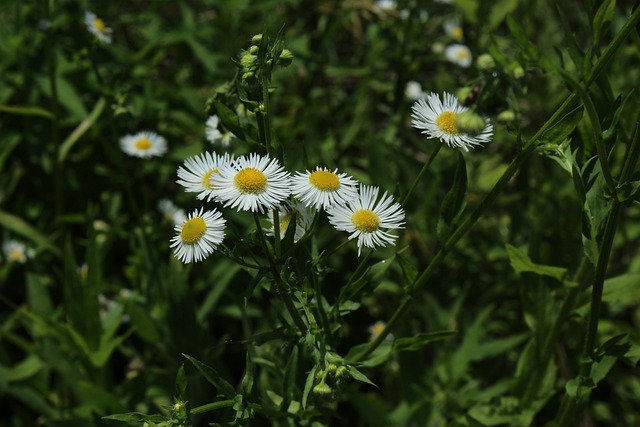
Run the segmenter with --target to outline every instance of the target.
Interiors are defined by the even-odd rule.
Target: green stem
[[[307,329],[307,328],[290,295],[288,289],[284,284],[278,270],[272,255],[267,245],[266,240],[259,219],[258,215],[254,213],[254,218],[258,235],[263,251],[267,257],[275,284],[278,289],[277,295],[281,297],[286,307],[294,322],[300,331],[303,335]]]
[[[411,196],[413,192],[419,181],[420,181],[424,174],[439,152],[442,146],[442,143],[437,143],[436,147],[431,155],[427,161],[423,166],[418,175],[417,175],[408,191],[400,203],[400,205],[404,207]]]
[[[375,250],[371,249],[362,259],[358,265],[356,269],[351,275],[346,283],[342,288],[343,290],[348,289],[353,282],[359,277],[367,262]],[[341,292],[338,297],[337,301],[334,305],[334,310],[339,313],[339,308],[342,302],[343,293]]]
[[[615,198],[607,219],[602,243],[596,267],[595,276],[593,282],[591,304],[588,319],[588,324],[581,359],[585,361],[581,366],[580,371],[580,375],[584,377],[590,377],[593,361],[592,357],[598,328],[600,308],[602,300],[603,287],[606,270],[608,264],[619,216],[620,204]],[[579,401],[565,394],[562,402],[559,416],[557,426],[564,427],[574,423]]]
[[[221,401],[214,402],[199,406],[190,410],[190,415],[199,415],[204,413],[213,411],[224,408],[231,407],[236,403],[235,400],[230,399]]]
[[[592,355],[593,353],[599,320],[599,316],[606,270],[608,265],[618,221],[618,216],[621,204],[615,199],[607,220],[601,248],[598,258],[592,290],[591,306],[589,314],[588,327],[582,355],[584,359],[591,361],[582,365],[581,374],[585,376],[590,375]]]

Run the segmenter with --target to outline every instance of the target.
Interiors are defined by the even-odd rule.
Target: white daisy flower
[[[422,90],[422,86],[418,82],[414,81],[408,81],[405,87],[405,95],[408,99],[412,100],[416,100],[425,96],[427,94]]]
[[[488,119],[485,118],[486,127],[476,134],[472,135],[462,132],[457,125],[456,119],[459,114],[470,110],[461,105],[453,94],[445,93],[441,102],[439,95],[433,93],[429,93],[426,99],[419,99],[412,107],[413,112],[411,125],[427,134],[429,138],[437,138],[444,142],[450,147],[456,147],[461,148],[467,151],[475,145],[480,145],[491,140],[493,128]]]
[[[344,205],[333,205],[327,211],[329,222],[338,230],[350,232],[349,240],[357,237],[358,255],[360,255],[362,246],[373,248],[389,244],[393,245],[397,237],[385,230],[404,228],[405,213],[399,203],[393,201],[392,197],[385,192],[378,202],[379,187],[362,185],[358,197]]]
[[[142,158],[149,158],[155,156],[161,156],[167,152],[167,142],[165,138],[151,131],[144,131],[131,135],[126,135],[120,139],[120,146],[123,151],[130,156]]]
[[[176,225],[174,229],[178,234],[172,238],[170,247],[174,249],[174,255],[181,261],[186,264],[203,260],[214,251],[219,244],[223,241],[226,222],[221,213],[216,210],[203,212],[201,207],[199,212],[196,208],[181,225]]]
[[[212,115],[207,119],[206,123],[206,127],[205,131],[207,140],[214,144],[219,143],[223,147],[228,147],[232,141],[235,137],[232,132],[226,132],[222,133],[219,129],[219,119],[217,115]]]
[[[444,53],[447,60],[456,64],[464,68],[468,68],[472,63],[472,57],[470,49],[466,45],[458,44],[453,44],[446,47]]]
[[[186,159],[183,165],[178,168],[177,174],[179,179],[177,183],[185,187],[185,191],[198,193],[197,198],[201,200],[207,198],[207,202],[214,198],[215,194],[215,189],[211,182],[211,176],[219,174],[219,169],[224,165],[230,164],[233,160],[233,156],[226,153],[223,155],[218,155],[214,153],[206,152]]]
[[[379,0],[375,3],[380,10],[385,11],[395,10],[398,3],[394,0]]]
[[[8,240],[3,243],[2,248],[6,261],[13,263],[17,263],[24,264],[28,259],[33,257],[34,253],[33,249],[28,248],[25,244],[16,240]]]
[[[291,190],[293,195],[307,206],[312,206],[317,210],[324,209],[334,204],[343,204],[351,200],[357,196],[357,188],[358,182],[351,177],[344,173],[337,174],[337,168],[333,172],[326,168],[316,167],[316,170],[312,172],[307,171],[304,173],[298,172],[291,179]]]
[[[99,18],[93,13],[87,10],[84,17],[85,23],[87,30],[91,33],[100,41],[108,44],[112,42],[112,29],[105,26],[103,20]]]
[[[243,156],[230,163],[221,167],[218,174],[213,174],[209,181],[215,188],[217,199],[238,210],[257,212],[263,213],[276,206],[290,195],[290,184],[289,175],[277,161],[266,156],[262,156],[252,153],[249,157]]]
[[[278,214],[280,239],[284,238],[288,228],[292,221],[295,225],[294,242],[298,242],[311,227],[316,211],[307,207],[301,203],[296,203],[286,200],[283,204],[278,207]],[[265,233],[272,237],[275,233],[274,218],[275,209],[272,209],[268,215],[268,219],[271,225],[268,229],[265,229]]]
[[[172,222],[175,225],[179,225],[183,223],[186,219],[186,214],[184,210],[176,206],[171,200],[167,199],[163,199],[158,202],[158,209],[168,221]]]
[[[451,19],[446,21],[445,21],[443,26],[445,31],[447,35],[458,41],[462,41],[463,37],[463,30],[460,21],[457,19]]]
[[[386,323],[382,321],[376,321],[373,325],[369,326],[370,341],[374,341],[384,330]],[[391,342],[395,339],[392,333],[388,333],[383,341],[387,342]]]

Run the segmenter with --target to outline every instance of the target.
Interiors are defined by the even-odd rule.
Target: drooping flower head
[[[213,175],[218,175],[221,166],[230,164],[233,160],[233,156],[226,153],[222,155],[206,152],[189,158],[184,161],[183,165],[178,168],[177,174],[179,179],[177,183],[183,186],[187,192],[194,192],[198,193],[197,197],[200,201],[206,198],[208,202],[215,197],[215,187],[210,180]]]
[[[358,182],[351,177],[344,173],[337,173],[337,168],[333,171],[326,168],[316,167],[316,170],[312,172],[307,171],[303,173],[298,172],[291,179],[291,187],[293,195],[307,206],[313,207],[317,210],[324,209],[334,204],[343,204],[353,199],[357,194],[357,188]]]
[[[290,192],[290,182],[289,175],[277,160],[253,153],[248,157],[244,156],[240,157],[228,164],[222,166],[219,170],[219,174],[213,174],[210,178],[210,182],[215,188],[216,198],[228,206],[238,210],[264,213],[273,208],[289,196]]]
[[[349,239],[357,238],[358,254],[359,256],[362,246],[372,248],[394,244],[397,237],[388,231],[395,229],[404,228],[405,213],[400,204],[394,201],[392,196],[387,196],[386,191],[378,201],[379,188],[363,185],[360,189],[357,197],[344,205],[334,205],[327,209],[329,221],[336,229],[350,233]]]
[[[144,158],[148,158],[156,156],[161,156],[167,152],[167,143],[165,138],[151,131],[143,131],[132,135],[127,135],[121,138],[120,143],[121,149],[127,154],[134,157]]]
[[[470,110],[466,107],[462,106],[452,94],[444,93],[442,101],[437,94],[429,93],[426,99],[419,99],[412,107],[412,126],[421,130],[423,134],[427,134],[429,138],[437,138],[451,147],[461,148],[467,151],[474,146],[483,144],[491,140],[493,128],[488,119],[485,119],[485,128],[474,134],[469,134],[462,131],[457,123],[457,117],[462,113]]]
[[[178,259],[184,263],[198,262],[203,260],[211,254],[223,240],[226,221],[218,210],[204,211],[201,207],[199,212],[197,208],[193,213],[189,214],[187,219],[180,225],[176,225],[174,229],[178,234],[171,239],[170,247],[174,249],[174,254]]]
[[[307,207],[301,203],[286,200],[278,208],[278,216],[280,240],[285,237],[288,227],[295,225],[294,242],[298,242],[311,227],[316,213],[315,209]],[[272,236],[275,234],[275,208],[269,212],[268,219],[271,224],[269,228],[265,229],[265,234]]]
[[[212,115],[207,119],[206,123],[206,127],[205,131],[207,140],[213,144],[219,144],[223,147],[228,147],[232,141],[235,137],[232,132],[220,132],[219,127],[220,123],[217,115]]]
[[[382,321],[376,321],[373,325],[369,326],[370,340],[373,341],[383,332],[386,326],[386,323]],[[384,338],[384,342],[393,342],[394,338],[393,334],[389,333]]]
[[[111,43],[112,39],[112,29],[105,26],[103,20],[99,18],[92,12],[86,10],[84,18],[86,27],[88,31],[92,34],[100,41],[107,44]]]
[[[446,47],[444,53],[447,60],[456,64],[464,68],[470,67],[472,63],[472,57],[470,49],[466,45],[460,44],[453,44]]]
[[[158,209],[168,221],[172,222],[175,225],[179,225],[183,223],[186,219],[186,214],[184,210],[176,206],[171,200],[167,199],[163,199],[158,202]]]

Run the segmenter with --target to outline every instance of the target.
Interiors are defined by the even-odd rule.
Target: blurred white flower
[[[89,32],[93,34],[97,39],[104,43],[108,44],[112,42],[112,29],[105,26],[103,20],[99,18],[92,12],[86,11],[84,16],[85,24]]]
[[[458,44],[453,44],[446,47],[444,52],[446,59],[464,68],[468,68],[472,63],[472,57],[470,49],[466,45]]]

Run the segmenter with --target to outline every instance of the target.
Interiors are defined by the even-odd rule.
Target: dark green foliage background
[[[410,127],[411,105],[404,92],[407,81],[418,81],[426,91],[455,93],[461,87],[483,86],[477,106],[494,124],[494,141],[464,155],[468,180],[465,213],[476,208],[529,138],[541,127],[571,90],[550,63],[581,79],[631,14],[633,1],[619,1],[601,31],[601,43],[593,44],[593,20],[600,3],[591,0],[570,2],[461,0],[454,5],[428,1],[398,2],[397,10],[385,12],[370,1],[162,1],[100,2],[3,0],[0,8],[0,223],[2,240],[21,238],[37,251],[25,265],[1,262],[0,274],[0,424],[15,427],[42,425],[62,427],[124,425],[101,417],[117,413],[168,414],[177,396],[176,375],[184,363],[188,385],[185,398],[193,408],[215,401],[217,392],[182,354],[206,363],[240,390],[248,351],[256,359],[255,396],[267,400],[267,390],[282,394],[283,375],[294,341],[255,346],[244,341],[254,334],[272,331],[280,325],[278,296],[261,286],[246,297],[254,274],[216,253],[200,264],[184,266],[168,250],[174,227],[156,209],[158,201],[167,197],[190,213],[202,204],[175,183],[177,167],[188,157],[214,148],[203,135],[209,99],[224,92],[236,74],[239,54],[255,33],[280,34],[295,57],[292,65],[273,73],[273,134],[283,149],[289,172],[327,165],[402,198],[437,145]],[[547,150],[530,158],[472,230],[453,249],[393,333],[396,339],[429,332],[456,330],[457,334],[415,351],[395,352],[383,366],[358,368],[379,387],[351,381],[330,401],[317,401],[303,417],[257,414],[247,425],[329,425],[418,426],[553,425],[567,381],[577,374],[591,291],[583,288],[551,351],[552,366],[539,372],[532,355],[548,334],[571,284],[545,275],[514,271],[506,244],[514,246],[537,264],[566,268],[571,278],[583,259],[583,210],[570,175]],[[640,378],[637,367],[640,288],[640,214],[637,195],[622,210],[606,277],[604,298],[597,344],[624,333],[632,345],[621,361],[612,358],[609,374],[594,389],[582,421],[602,425],[640,425]],[[369,341],[369,325],[392,316],[410,281],[406,269],[424,270],[440,247],[437,231],[442,201],[452,186],[459,154],[444,146],[406,204],[407,220],[396,246],[376,250],[367,265],[391,258],[394,262],[363,294],[357,310],[343,316],[334,350],[344,357],[352,347]],[[602,122],[610,124],[618,96],[639,88],[640,39],[633,31],[589,92]],[[498,63],[494,70],[465,69],[445,61],[437,46],[452,43],[442,24],[453,16],[463,20],[464,40],[475,56],[490,52]],[[328,260],[320,277],[323,295],[331,305],[359,262],[354,242]],[[148,161],[125,156],[117,146],[120,136],[146,129],[156,131],[169,140],[169,154]],[[625,104],[608,147],[613,173],[618,175],[636,124],[640,103],[634,93]],[[597,153],[590,121],[586,114],[568,136],[578,164],[583,165]],[[113,44],[98,45],[83,25],[84,10],[93,10],[113,31]],[[235,412],[229,408],[191,418],[194,426],[232,422]],[[315,242],[321,251],[345,239],[322,220]],[[313,361],[300,358],[291,399],[299,401]],[[225,210],[225,215],[238,231],[254,226],[251,217]],[[108,317],[101,319],[99,293],[116,302]],[[261,150],[248,142],[236,142],[229,150],[238,155]],[[514,123],[497,122],[497,115],[508,108],[516,113]],[[528,408],[521,404],[530,385],[536,390]],[[89,266],[86,281],[77,271],[81,264]],[[518,63],[526,73],[518,79],[512,72]],[[68,139],[82,122],[85,126],[77,139]],[[43,18],[51,23],[49,29],[38,29]],[[517,40],[515,22],[527,42]]]

